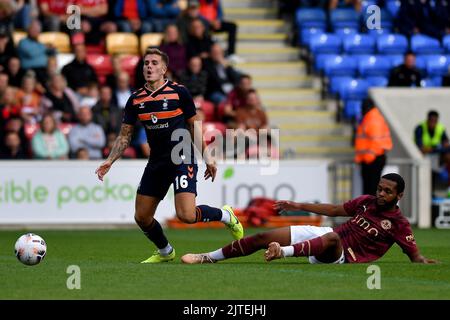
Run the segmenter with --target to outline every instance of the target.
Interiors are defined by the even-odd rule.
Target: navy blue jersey
[[[167,80],[164,85],[152,92],[144,87],[133,93],[128,100],[124,112],[123,123],[133,125],[139,119],[145,128],[147,139],[151,149],[150,156],[150,160],[154,161],[159,160],[167,161],[170,159],[172,150],[180,141],[189,142],[189,147],[191,154],[182,157],[182,159],[187,158],[185,161],[193,161],[192,143],[180,137],[177,141],[172,141],[172,133],[177,129],[187,129],[186,120],[192,117],[196,114],[196,109],[192,97],[185,87]]]

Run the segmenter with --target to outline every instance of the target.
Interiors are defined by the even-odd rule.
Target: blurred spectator
[[[115,2],[114,13],[115,17],[118,19],[117,24],[120,31],[125,32],[142,33],[140,34],[151,32],[152,30],[152,26],[151,21],[147,21],[148,17],[148,9],[145,0],[118,0]]]
[[[206,59],[204,63],[204,68],[208,73],[208,82],[206,98],[217,105],[225,101],[228,93],[232,90],[240,75],[240,73],[233,68],[224,57],[223,50],[219,44],[214,44],[211,48],[210,58]]]
[[[4,146],[0,153],[0,159],[15,160],[20,160],[28,158],[27,154],[22,145],[21,137],[15,132],[10,131],[5,133],[4,140]]]
[[[422,78],[419,69],[415,65],[415,55],[411,52],[405,53],[404,63],[398,66],[393,68],[390,73],[389,79],[388,86],[395,87],[412,87],[410,86],[420,87],[420,83]]]
[[[205,95],[208,81],[208,75],[206,71],[202,69],[202,62],[201,58],[197,56],[190,57],[188,64],[187,69],[182,72],[179,77],[179,82],[187,88],[191,95],[194,99],[199,98],[203,99]]]
[[[86,48],[84,44],[78,44],[74,46],[74,51],[75,57],[73,61],[63,67],[61,73],[66,79],[69,87],[81,95],[88,95],[88,88],[91,83],[97,83],[98,81],[94,68],[86,62]]]
[[[189,61],[187,69],[180,74],[179,81],[182,84],[187,88],[193,98],[195,104],[198,112],[202,113],[203,118],[205,117],[204,110],[206,107],[210,110],[214,110],[215,108],[213,104],[209,101],[205,100],[205,97],[208,80],[208,73],[204,70],[202,70],[202,61],[200,57],[194,55]]]
[[[49,111],[53,111],[57,119],[63,122],[76,122],[76,113],[79,108],[79,101],[76,95],[67,85],[65,78],[61,74],[56,74],[51,76],[49,81],[48,90],[45,95],[43,102],[44,107]]]
[[[163,32],[167,25],[175,22],[177,17],[180,13],[180,8],[178,4],[178,0],[147,0],[148,5],[150,14],[150,19],[152,23],[153,28],[152,32]]]
[[[97,83],[90,83],[87,89],[87,91],[86,95],[82,95],[79,97],[80,103],[80,105],[89,106],[91,109],[98,102],[99,98],[99,89]]]
[[[9,0],[0,0],[0,28],[4,28],[10,32],[14,29],[13,22],[15,12],[16,8],[16,4],[15,1]]]
[[[18,53],[21,63],[23,70],[33,69],[36,73],[38,80],[42,83],[44,83],[46,79],[46,71],[47,65],[48,55],[53,55],[56,53],[55,49],[46,46],[38,41],[38,36],[41,31],[41,23],[37,20],[33,20],[30,25],[28,29],[28,33],[26,38],[22,39],[19,43],[18,48]]]
[[[16,87],[20,87],[22,83],[22,80],[25,74],[25,71],[21,68],[20,59],[16,57],[11,57],[8,62],[6,72],[8,73],[9,77],[9,81],[10,85]]]
[[[115,91],[117,87],[118,75],[122,72],[124,72],[121,65],[121,57],[118,55],[112,56],[112,60],[113,72],[106,77],[106,85],[110,87]],[[140,72],[142,75],[143,61],[143,57],[141,57],[139,62],[138,63],[138,64],[142,63],[141,65]]]
[[[398,13],[396,22],[399,32],[408,36],[420,33],[439,39],[444,35],[448,26],[448,6],[447,1],[438,0],[434,1],[424,0],[410,0],[406,1],[401,1],[401,5]]]
[[[34,74],[30,69],[24,77],[22,81],[22,87],[18,90],[16,95],[18,102],[21,106],[21,114],[26,123],[30,123],[33,124],[40,121],[42,112],[41,107],[41,95],[36,92],[36,79]]]
[[[268,126],[268,119],[266,114],[262,107],[260,99],[255,89],[250,89],[247,93],[246,102],[245,106],[236,110],[236,127],[245,130],[250,129],[254,129],[257,131],[260,129],[266,129]]]
[[[0,72],[0,103],[2,102],[4,94],[5,94],[7,87],[8,89],[9,83],[9,77],[7,73]]]
[[[164,52],[168,55],[170,63],[168,69],[172,74],[178,77],[179,73],[185,69],[187,60],[186,55],[186,47],[182,44],[177,25],[169,24],[166,28],[164,33],[164,37],[160,46],[160,50]]]
[[[17,56],[17,54],[13,41],[10,36],[10,35],[4,26],[3,28],[0,28],[0,72],[4,72],[7,68],[8,61],[13,57]]]
[[[201,15],[209,21],[210,27],[213,32],[226,32],[228,35],[227,55],[231,59],[235,53],[236,40],[237,28],[236,23],[224,20],[224,16],[220,0],[199,0],[199,10]]]
[[[68,5],[73,3],[73,1],[67,0],[38,0],[39,6],[39,10],[43,26],[44,31],[56,31],[65,30],[66,21],[68,17],[67,10]]]
[[[107,133],[113,132],[119,134],[122,121],[122,110],[113,102],[112,95],[112,90],[109,86],[104,86],[100,88],[100,98],[96,105],[92,108],[93,116],[93,121],[101,126],[104,132]]]
[[[102,159],[102,150],[105,145],[105,135],[101,126],[92,122],[93,117],[92,112],[90,108],[82,105],[78,113],[78,117],[79,123],[74,126],[69,133],[68,140],[69,140],[70,150],[74,153],[81,148],[87,149],[89,154],[89,159]]]
[[[424,155],[439,152],[450,147],[449,139],[446,133],[446,130],[443,124],[439,122],[439,112],[433,110],[428,111],[427,120],[423,122],[416,126],[414,134],[415,136],[415,142],[417,146],[421,151]]]
[[[107,143],[105,147],[102,152],[103,152],[103,158],[107,158],[110,153],[111,149],[112,149],[114,144],[117,137],[117,133],[113,132],[109,132],[107,135]],[[127,147],[122,154],[121,158],[126,159],[132,159],[136,158],[136,151],[131,147]]]
[[[0,101],[0,109],[1,113],[0,117],[3,121],[4,122],[8,119],[15,116],[20,117],[21,111],[21,107],[17,100],[16,95],[16,93],[17,89],[13,87],[8,86],[5,91],[2,98],[2,101]]]
[[[380,177],[386,162],[386,155],[388,151],[392,149],[392,140],[389,128],[382,114],[374,105],[373,101],[368,100],[363,103],[363,118],[357,128],[355,143],[355,162],[361,166],[361,174],[363,185],[363,194],[368,195],[375,195]]]
[[[204,26],[208,34],[209,27],[209,23],[205,18],[200,15],[199,6],[198,0],[188,0],[188,4],[186,9],[178,16],[176,23],[178,27],[181,37],[183,44],[187,44],[189,40],[189,33],[191,22],[195,19],[200,19]]]
[[[121,72],[118,74],[116,88],[114,97],[116,103],[121,109],[125,108],[126,103],[132,92],[131,86],[130,85],[130,81],[128,73],[124,72]]]
[[[263,135],[259,134],[258,139],[255,143],[251,143],[247,151],[247,158],[252,159],[260,159],[264,158],[269,159],[279,159],[280,155],[279,153],[279,149],[277,145],[273,140],[270,134]],[[261,139],[265,139],[266,141],[262,143]]]
[[[67,159],[69,152],[69,146],[66,138],[64,134],[58,129],[55,118],[50,114],[46,114],[42,119],[40,124],[40,128],[34,135],[31,142],[33,157],[39,159]]]
[[[107,0],[76,0],[75,4],[80,7],[81,11],[81,29],[84,34],[86,44],[93,44],[95,45],[100,43],[102,38],[103,40],[106,33],[117,32],[117,27],[115,23],[111,21],[108,21],[108,7],[109,5]]]
[[[79,148],[75,153],[75,158],[78,160],[90,160],[89,153],[89,151],[85,148]]]
[[[187,54],[188,58],[195,56],[199,56],[203,59],[208,58],[210,54],[211,48],[214,43],[210,36],[209,36],[203,23],[199,18],[194,18],[189,26],[189,34],[186,47],[187,49]]]
[[[233,90],[228,93],[226,101],[224,103],[224,109],[223,113],[224,118],[223,120],[225,123],[230,122],[235,122],[236,110],[245,106],[248,92],[252,89],[253,85],[251,76],[247,74],[242,74],[239,78],[238,84],[233,88]]]

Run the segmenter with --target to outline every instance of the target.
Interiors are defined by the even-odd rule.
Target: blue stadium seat
[[[310,41],[313,36],[318,35],[325,33],[323,29],[319,28],[306,28],[301,30],[300,35],[299,44],[309,47]]]
[[[348,76],[334,76],[336,77],[331,77],[329,80],[328,87],[329,93],[333,94],[334,95],[339,94],[341,85],[349,85],[349,84],[353,79],[352,77]]]
[[[314,60],[315,60],[314,63],[315,70],[321,72],[323,71],[325,66],[325,62],[330,59],[334,59],[340,55],[338,54],[317,54],[319,55],[315,55]]]
[[[425,35],[420,34],[416,34],[411,37],[411,50],[416,54],[439,54],[443,52],[443,50],[440,44],[439,40],[436,39]]]
[[[362,117],[362,100],[345,100],[344,102],[343,117],[347,119],[356,119],[358,122]]]
[[[367,29],[367,34],[374,38],[376,41],[380,36],[392,33],[390,29],[369,29],[368,31]]]
[[[395,54],[393,55],[384,55],[391,63],[391,67],[396,67],[404,63],[404,56],[402,55]]]
[[[443,46],[447,53],[450,53],[450,35],[446,35],[445,37],[444,35],[442,42]]]
[[[355,59],[349,56],[339,56],[333,59],[329,59],[325,61],[324,73],[327,77],[342,76],[352,76],[356,75],[357,71],[357,65]]]
[[[340,90],[339,92],[341,99],[345,101],[348,100],[362,100],[366,98],[368,93],[369,84],[366,80],[362,79],[353,79],[352,81],[347,84],[348,83],[344,83],[340,86]]]
[[[401,1],[399,0],[388,0],[386,4],[386,10],[390,13],[392,17],[396,17],[400,8],[401,4]]]
[[[364,34],[355,34],[346,36],[343,40],[343,48],[345,53],[352,54],[369,54],[374,53],[375,49],[375,40],[371,36]]]
[[[324,9],[314,8],[301,8],[296,11],[296,23],[298,27],[302,29],[307,28],[313,28],[326,29],[326,15]]]
[[[357,29],[349,28],[338,28],[340,29],[336,29],[334,33],[335,34],[341,37],[341,39],[344,39],[346,36],[356,34],[358,33]]]
[[[360,15],[353,9],[342,8],[338,8],[330,11],[330,20],[333,30],[341,28],[350,28],[359,30],[359,23]]]
[[[376,76],[372,77],[366,77],[365,79],[369,84],[370,87],[385,87],[387,86],[389,81],[388,77]]]
[[[326,53],[333,53],[337,54],[341,52],[341,48],[342,42],[340,38],[334,34],[324,33],[324,34],[312,36],[310,40],[310,50],[313,54]]]
[[[443,78],[438,77],[434,77],[436,78],[426,78],[421,80],[421,87],[428,88],[441,87],[442,79]]]
[[[386,35],[381,35],[377,40],[377,49],[379,53],[386,54],[404,54],[408,49],[408,39],[404,35],[398,34],[388,34]]]
[[[361,12],[366,12],[368,7],[372,5],[377,5],[377,0],[365,0],[361,1],[361,8],[362,8]]]
[[[427,62],[426,66],[427,72],[428,77],[432,78],[437,77],[441,77],[448,73],[449,68],[450,64],[450,56],[445,56],[443,55],[439,57],[432,59],[428,59]]]
[[[389,59],[383,56],[376,56],[374,55],[367,58],[361,58],[358,62],[358,67],[359,73],[361,77],[377,77],[379,76],[384,77],[388,77],[391,67],[391,63]]]

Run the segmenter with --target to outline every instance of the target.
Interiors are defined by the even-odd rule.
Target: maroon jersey
[[[383,256],[392,245],[396,243],[402,248],[404,253],[410,256],[417,251],[416,243],[409,223],[406,218],[402,215],[399,208],[392,212],[380,211],[376,205],[376,197],[368,195],[364,195],[344,203],[343,207],[347,214],[353,217],[333,230],[339,234],[344,251],[346,262],[353,263],[363,263],[376,260]]]

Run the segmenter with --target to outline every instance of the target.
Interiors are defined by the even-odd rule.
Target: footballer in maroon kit
[[[276,229],[243,238],[213,252],[197,254],[187,254],[182,257],[182,262],[190,264],[201,263],[212,263],[222,260],[251,254],[261,249],[267,249],[264,254],[266,261],[294,256],[295,257],[304,256],[309,258],[310,263],[365,263],[377,260],[383,256],[395,242],[399,245],[412,262],[425,263],[435,263],[435,260],[428,259],[421,255],[417,246],[409,222],[402,214],[396,203],[402,198],[405,186],[403,178],[399,174],[391,173],[382,176],[378,185],[376,196],[364,195],[349,201],[341,205],[297,203],[290,201],[277,201],[275,208],[282,211],[307,211],[331,217],[342,216],[352,217],[347,221],[334,229],[327,227],[303,226],[293,226]]]

